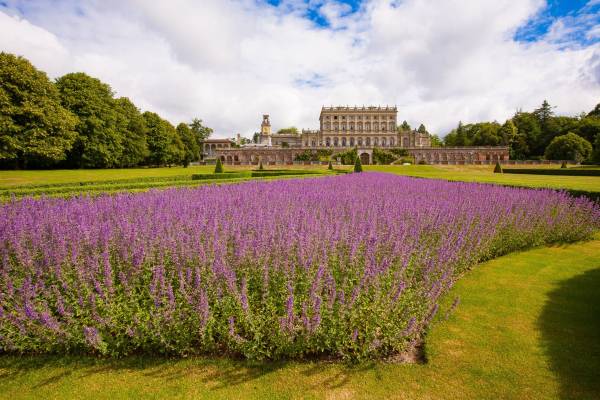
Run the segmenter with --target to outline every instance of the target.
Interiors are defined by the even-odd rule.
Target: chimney
[[[237,133],[236,136],[236,143],[238,146],[241,145],[241,137],[240,133]]]

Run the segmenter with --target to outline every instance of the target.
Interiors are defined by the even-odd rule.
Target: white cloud
[[[516,30],[546,6],[542,0],[465,1],[371,0],[355,13],[334,0],[311,0],[311,5],[321,5],[320,14],[330,22],[331,28],[317,27],[303,16],[308,6],[300,0],[286,0],[277,8],[252,0],[174,0],[166,2],[136,0],[74,1],[46,2],[45,1],[12,1],[6,9],[0,8],[0,49],[29,57],[34,64],[55,77],[71,71],[84,71],[110,84],[119,96],[129,96],[139,107],[157,112],[175,123],[199,116],[221,136],[232,136],[236,131],[248,135],[258,129],[261,114],[269,113],[275,128],[292,125],[316,129],[319,110],[322,104],[398,104],[400,120],[407,119],[412,125],[423,122],[432,130],[444,135],[460,119],[467,122],[492,119],[505,120],[518,108],[531,109],[546,99],[562,113],[575,114],[592,108],[600,99],[600,45],[558,46],[555,37],[568,34],[557,21],[550,35],[535,43],[517,43],[512,38]],[[595,35],[596,26],[587,35]]]

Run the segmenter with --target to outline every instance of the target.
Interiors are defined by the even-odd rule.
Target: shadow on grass
[[[560,395],[562,399],[573,399],[577,398],[592,399],[600,399],[600,268],[591,270],[560,283],[559,287],[550,293],[537,323],[542,335],[542,346],[550,361],[551,370],[556,374],[560,385]]]
[[[143,355],[126,357],[122,359],[105,359],[82,355],[29,355],[25,356],[3,355],[0,358],[0,385],[18,379],[28,380],[30,386],[37,389],[50,385],[58,385],[65,384],[64,380],[91,379],[99,379],[105,374],[134,373],[150,380],[158,380],[162,382],[174,382],[189,379],[203,382],[213,390],[222,389],[252,381],[292,365],[304,376],[317,378],[317,386],[334,389],[345,385],[355,373],[370,369],[376,369],[376,363],[368,363],[356,365],[350,365],[339,362],[315,361],[281,361],[257,362],[214,357],[169,358],[159,356],[155,357]],[[40,370],[48,371],[38,378],[30,380],[31,374],[39,374]],[[318,376],[326,369],[331,369],[321,380]]]

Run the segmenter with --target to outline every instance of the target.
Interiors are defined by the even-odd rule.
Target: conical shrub
[[[498,162],[500,161],[498,161],[495,166],[494,171],[494,173],[503,173],[502,167],[500,163]]]
[[[218,173],[223,173],[224,171],[222,163],[220,158],[217,158],[217,160],[214,172],[215,174]]]
[[[563,161],[560,168],[562,169],[567,168],[567,163],[564,161]]]
[[[328,165],[328,170],[333,170],[333,168],[331,160],[329,160]]]
[[[264,170],[263,164],[261,159],[261,161],[259,162],[259,166],[258,170],[260,170],[260,171]]]
[[[354,172],[363,172],[362,164],[359,156],[357,156],[355,161],[354,168]]]

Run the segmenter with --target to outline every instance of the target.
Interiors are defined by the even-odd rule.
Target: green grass
[[[0,397],[8,399],[35,398],[104,398],[108,399],[143,398],[263,399],[312,398],[337,399],[375,398],[416,399],[600,399],[600,239],[591,242],[537,249],[510,255],[482,264],[462,278],[450,292],[427,339],[426,352],[428,362],[424,364],[395,364],[377,363],[354,366],[328,362],[294,362],[254,363],[224,359],[196,358],[178,360],[144,357],[132,357],[121,360],[105,360],[78,356],[0,357]],[[445,316],[451,303],[457,296],[461,302],[446,320]]]
[[[494,183],[508,185],[562,189],[568,189],[600,192],[600,177],[580,176],[556,176],[552,175],[508,174],[497,174],[493,173],[494,166],[455,165],[414,165],[406,166],[384,165],[373,165],[369,166],[365,166],[365,170],[388,172],[404,175],[418,177],[474,182]]]

